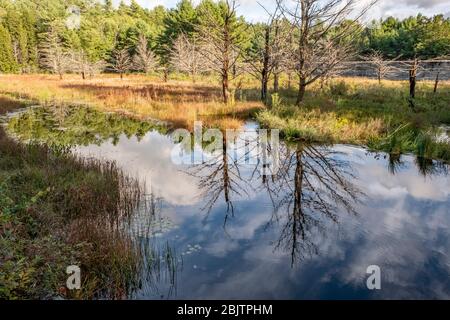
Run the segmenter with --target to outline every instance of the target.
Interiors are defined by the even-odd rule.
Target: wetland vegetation
[[[174,8],[143,8],[135,1],[114,6],[112,1],[76,0],[0,0],[0,299],[17,299],[238,298],[450,298],[447,246],[450,226],[448,165],[450,161],[450,84],[449,80],[450,18],[443,15],[410,17],[402,20],[392,17],[368,23],[361,19],[372,7],[353,0],[297,0],[297,11],[280,1],[277,7],[266,8],[267,23],[252,23],[239,14],[239,0],[180,1]],[[210,155],[204,145],[181,145],[169,135],[174,129],[183,128],[193,132],[195,121],[202,121],[204,128],[233,129],[279,129],[283,138],[279,151],[281,166],[277,174],[267,175],[260,161],[253,168],[239,162],[235,141],[225,141],[222,153]],[[364,289],[359,272],[368,262],[381,265],[391,272],[384,292],[371,294]],[[179,147],[189,155],[196,147],[207,161],[199,165],[174,165],[171,155]],[[66,288],[67,266],[78,265],[83,272],[80,291]],[[373,78],[343,76],[352,67],[366,69]],[[256,156],[246,151],[242,157]]]

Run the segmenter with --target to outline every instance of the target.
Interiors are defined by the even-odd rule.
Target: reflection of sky
[[[291,257],[286,250],[276,250],[276,244],[286,217],[284,212],[280,212],[279,221],[273,219],[272,204],[266,192],[251,192],[247,195],[234,196],[234,214],[224,228],[224,219],[228,210],[222,196],[207,217],[201,210],[203,204],[199,196],[201,187],[197,179],[184,172],[171,161],[172,141],[155,133],[150,133],[139,143],[133,137],[130,141],[123,137],[117,146],[107,143],[99,147],[79,148],[82,154],[90,154],[115,160],[131,173],[137,173],[140,178],[147,181],[156,195],[164,200],[163,211],[179,227],[165,234],[159,241],[169,241],[183,257],[184,267],[178,278],[177,298],[184,298],[375,298],[450,298],[450,261],[448,249],[450,245],[448,233],[450,226],[450,180],[448,176],[425,177],[418,173],[412,157],[403,157],[404,166],[394,175],[389,173],[386,159],[377,160],[362,149],[348,146],[336,146],[336,150],[342,152],[338,157],[351,162],[357,178],[354,182],[366,195],[363,203],[358,205],[356,216],[341,212],[337,212],[339,222],[324,221],[326,227],[324,233],[314,232],[309,240],[317,246],[318,254],[307,257],[291,267]],[[365,288],[366,270],[369,265],[380,265],[382,273],[382,291],[370,292]],[[188,245],[201,245],[202,249],[196,252],[185,254]],[[251,177],[252,167],[243,167],[241,174],[247,179]],[[159,298],[142,292],[140,297]]]
[[[83,155],[87,155],[114,160],[126,170],[130,174],[137,176],[140,180],[145,181],[155,195],[162,198],[169,203],[175,205],[190,205],[195,204],[198,192],[198,188],[195,179],[180,171],[178,167],[171,161],[171,154],[173,146],[170,138],[162,136],[155,132],[145,136],[140,142],[135,138],[128,139],[123,136],[115,147],[112,143],[106,143],[100,146],[78,147],[78,151]]]

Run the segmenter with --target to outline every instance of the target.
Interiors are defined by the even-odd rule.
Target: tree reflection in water
[[[280,237],[276,244],[276,249],[290,252],[292,259],[292,264],[310,255],[318,253],[317,244],[313,242],[312,234],[313,230],[324,231],[324,227],[327,221],[338,222],[337,210],[344,210],[349,213],[356,214],[354,206],[363,195],[351,180],[356,178],[352,173],[348,163],[338,159],[338,152],[326,147],[308,145],[300,143],[293,147],[283,144],[279,147],[280,166],[276,171],[270,173],[262,158],[273,151],[270,144],[265,145],[266,153],[261,152],[252,169],[245,160],[255,155],[254,151],[260,146],[254,141],[245,144],[245,151],[231,149],[225,134],[223,138],[224,146],[223,151],[201,164],[193,166],[187,171],[198,179],[202,197],[206,203],[203,208],[207,213],[207,218],[222,195],[226,205],[226,211],[224,219],[224,229],[230,216],[234,216],[235,212],[233,202],[234,198],[249,196],[251,192],[267,193],[273,205],[273,214],[267,226],[277,223],[282,224]]]
[[[298,143],[294,148],[284,145],[280,151],[281,155],[281,165],[279,171],[269,177],[261,176],[261,189],[266,190],[272,200],[274,210],[271,223],[277,222],[282,224],[279,240],[276,244],[276,249],[290,252],[292,265],[296,262],[312,255],[318,254],[318,243],[313,242],[313,235],[315,231],[326,233],[325,227],[328,221],[339,223],[337,211],[342,210],[356,215],[355,206],[364,194],[350,181],[356,178],[348,162],[338,159],[338,152],[322,146],[315,146]]]
[[[135,136],[139,142],[149,131],[155,130],[164,133],[168,130],[160,124],[138,120],[116,114],[99,112],[92,108],[80,106],[46,106],[30,108],[25,111],[14,116],[8,121],[8,131],[23,141],[31,141],[39,143],[44,143],[51,147],[72,147],[79,146],[100,145],[109,140],[115,145],[118,143],[121,135],[125,135],[128,139]]]
[[[416,166],[418,171],[422,176],[427,177],[437,175],[447,175],[449,172],[449,165],[443,162],[429,159],[423,157],[415,156],[414,162]],[[402,159],[404,156],[397,154],[383,154],[374,152],[374,158],[378,160],[382,158],[387,159],[388,167],[388,171],[393,175],[398,174],[401,170],[406,168],[405,163]]]
[[[248,195],[248,190],[251,186],[249,181],[243,178],[240,168],[240,159],[235,156],[235,152],[229,148],[229,142],[226,134],[222,133],[223,148],[211,156],[201,164],[195,165],[189,168],[188,173],[193,176],[198,178],[201,191],[201,197],[205,203],[201,210],[206,211],[205,222],[214,206],[222,195],[226,205],[226,210],[224,220],[224,229],[229,218],[234,216],[234,208],[233,201],[234,197],[239,197],[244,195]]]

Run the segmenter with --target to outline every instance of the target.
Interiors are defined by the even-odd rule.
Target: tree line
[[[343,62],[362,56],[366,59],[378,58],[378,68],[381,72],[383,60],[412,59],[422,58],[427,59],[447,56],[450,51],[450,19],[440,15],[430,18],[420,15],[402,20],[390,18],[365,25],[359,21],[377,0],[362,7],[356,0],[301,0],[291,1],[275,0],[277,9],[267,10],[266,22],[250,23],[238,14],[239,0],[203,0],[196,6],[189,0],[181,0],[172,10],[159,6],[152,9],[143,8],[134,0],[127,5],[123,1],[115,8],[110,0],[0,0],[0,73],[28,73],[46,70],[62,77],[67,72],[78,73],[84,78],[105,71],[116,72],[122,76],[128,72],[161,72],[166,80],[170,72],[176,71],[188,74],[194,82],[199,73],[213,72],[220,75],[224,103],[230,100],[230,82],[242,73],[251,74],[261,82],[261,100],[267,101],[269,80],[273,78],[273,88],[277,93],[280,74],[285,73],[291,79],[298,79],[298,103],[302,102],[307,87],[317,81],[323,81],[339,72],[344,66]]]

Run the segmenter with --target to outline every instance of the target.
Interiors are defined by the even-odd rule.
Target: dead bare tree
[[[132,66],[132,61],[128,51],[126,48],[122,48],[124,49],[117,49],[113,51],[112,57],[112,61],[110,65],[112,69],[116,72],[120,74],[120,78],[123,79],[123,74],[130,70]]]
[[[84,81],[88,75],[91,77],[95,74],[100,72],[104,69],[105,65],[104,61],[99,60],[99,61],[92,62],[89,58],[84,50],[78,51],[72,51],[70,54],[70,71],[81,75]]]
[[[287,55],[289,32],[285,32],[286,28],[282,29],[279,21],[279,15],[276,10],[273,14],[269,14],[270,17],[268,22],[262,26],[258,25],[254,26],[255,34],[252,47],[250,48],[245,61],[248,66],[248,72],[261,82],[261,99],[263,102],[267,102],[268,94],[268,87],[269,79],[273,73],[276,77],[276,87],[278,87],[278,76],[282,69],[280,67],[284,65],[283,60]]]
[[[440,80],[440,76],[442,71],[443,71],[443,63],[448,61],[448,57],[444,56],[442,56],[437,58],[436,58],[434,62],[432,62],[436,65],[433,65],[432,70],[433,70],[437,73],[436,74],[434,81],[434,87],[433,91],[435,95],[437,93]]]
[[[197,75],[208,70],[207,62],[205,64],[205,60],[200,52],[200,49],[196,38],[190,39],[185,33],[181,33],[175,41],[172,49],[171,50],[171,63],[176,70],[180,72],[184,72],[190,75],[193,82],[195,83]]]
[[[350,58],[353,53],[352,37],[361,29],[359,21],[368,10],[377,0],[372,1],[366,5],[361,5],[359,1],[353,0],[297,0],[289,1],[277,0],[278,7],[291,24],[293,33],[295,33],[297,42],[292,51],[291,56],[294,63],[293,67],[299,78],[299,83],[297,99],[297,105],[301,104],[308,86],[332,72]]]
[[[61,39],[55,27],[50,27],[50,29],[45,35],[39,47],[40,63],[45,69],[49,70],[53,73],[59,75],[60,79],[63,79],[63,75],[68,69],[70,65],[70,56],[65,48]]]
[[[410,93],[410,102],[411,108],[415,109],[414,108],[415,106],[414,101],[416,94],[416,89],[417,77],[419,69],[419,64],[420,62],[416,57],[410,67],[409,72]]]
[[[369,63],[375,71],[377,76],[379,83],[390,74],[398,70],[398,68],[394,66],[394,62],[398,60],[402,56],[399,56],[394,59],[385,59],[382,53],[378,51],[375,51],[368,56],[361,58],[365,61],[369,62]]]
[[[238,75],[237,66],[238,62],[242,55],[243,51],[242,45],[245,25],[241,19],[237,17],[236,11],[238,7],[238,0],[226,0],[219,3],[217,11],[210,10],[206,7],[201,9],[202,20],[197,29],[200,37],[201,47],[201,52],[207,64],[208,68],[218,73],[221,78],[223,102],[228,104],[230,97],[230,79]]]
[[[147,74],[153,70],[154,70],[157,64],[156,58],[154,54],[148,45],[148,41],[145,35],[141,34],[139,37],[138,42],[136,46],[136,52],[133,58],[133,66],[135,70],[143,72]]]
[[[103,72],[107,66],[107,63],[103,60],[97,60],[99,61],[91,62],[88,66],[88,71],[87,69],[90,78],[94,77],[94,75],[98,74]]]
[[[79,51],[72,51],[70,57],[71,55],[71,68],[70,68],[72,72],[81,74],[83,80],[86,79],[86,75],[88,72],[89,65],[89,61],[87,56],[84,51],[85,50],[81,50]]]

